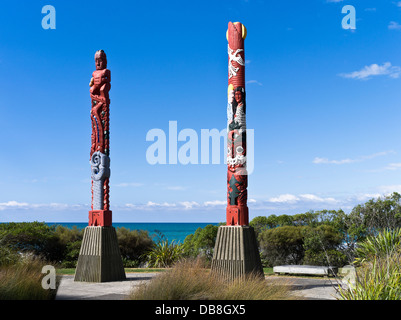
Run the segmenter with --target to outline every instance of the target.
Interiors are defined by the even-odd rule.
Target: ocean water
[[[203,228],[210,224],[214,225],[218,225],[218,223],[121,223],[113,222],[113,226],[116,228],[123,227],[130,230],[143,230],[148,231],[149,235],[155,240],[157,240],[161,233],[169,242],[174,241],[178,242],[183,243],[187,235],[192,234],[199,228]],[[46,224],[50,226],[55,225],[61,225],[68,228],[75,226],[79,229],[84,229],[89,223],[68,223],[64,222],[50,223],[50,222]]]

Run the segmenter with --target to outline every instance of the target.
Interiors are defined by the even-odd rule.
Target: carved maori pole
[[[92,182],[92,198],[91,209],[89,212],[89,224],[85,229],[79,255],[75,274],[74,281],[93,282],[120,281],[126,279],[125,273],[120,253],[116,231],[112,224],[112,215],[109,202],[110,153],[109,140],[109,108],[110,102],[109,95],[111,76],[110,70],[107,69],[107,57],[103,50],[99,50],[95,54],[96,69],[93,73],[90,83],[90,95],[92,104],[90,113],[92,126],[90,158]]]
[[[244,45],[244,40],[246,36],[246,28],[240,23],[233,23],[229,22],[228,28],[226,36],[228,41],[228,98],[227,115],[228,119],[227,130],[228,135],[227,140],[228,144],[227,149],[228,153],[227,158],[228,171],[227,176],[227,200],[226,219],[227,225],[248,225],[249,221],[248,215],[247,198],[247,186],[248,178],[246,166],[246,116],[245,85],[245,68]]]
[[[98,50],[95,55],[96,70],[93,72],[90,84],[90,95],[92,103],[91,112],[90,111],[92,126],[90,160],[92,175],[92,199],[91,210],[89,213],[89,226],[112,226],[112,213],[109,209],[109,188],[110,166],[110,160],[109,156],[110,152],[109,141],[109,108],[110,102],[109,95],[111,76],[110,70],[107,69],[107,57],[103,50]]]
[[[228,96],[227,115],[228,119],[227,128],[228,137],[227,156],[227,193],[226,226],[219,226],[213,256],[211,269],[212,273],[229,280],[233,280],[244,275],[254,273],[263,278],[264,276],[256,239],[253,228],[249,226],[249,216],[247,202],[247,188],[248,178],[246,166],[247,162],[246,147],[246,128],[245,71],[244,40],[247,34],[245,26],[238,22],[233,23],[229,22],[226,35],[228,42]]]

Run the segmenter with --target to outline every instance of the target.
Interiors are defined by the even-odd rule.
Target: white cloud
[[[0,211],[8,210],[23,209],[30,210],[37,209],[41,209],[48,210],[48,209],[55,210],[65,210],[70,209],[74,210],[81,209],[85,206],[76,204],[77,205],[71,205],[60,203],[55,203],[39,204],[23,202],[13,201],[10,201],[6,202],[0,203]]]
[[[167,186],[166,189],[168,190],[177,191],[181,191],[186,190],[186,187],[180,186]]]
[[[399,30],[401,29],[401,25],[399,23],[394,21],[390,21],[389,26],[388,24],[388,29],[391,30]]]
[[[7,209],[24,208],[28,208],[30,204],[21,202],[13,201],[7,201],[9,202],[1,203],[0,204],[0,211],[3,210]]]
[[[386,75],[392,78],[399,78],[401,72],[401,68],[397,66],[392,66],[390,62],[387,62],[382,65],[374,64],[364,67],[360,70],[349,73],[343,73],[338,75],[342,77],[360,80],[367,80],[374,76],[381,76]]]
[[[301,200],[315,202],[335,203],[339,202],[335,199],[331,197],[325,198],[320,197],[313,194],[304,194],[300,195]]]
[[[199,203],[198,203],[194,201],[183,201],[185,202],[180,202],[178,203],[184,207],[184,209],[191,209],[195,207],[199,207],[200,206]]]
[[[324,158],[316,157],[313,161],[313,163],[318,164],[342,164],[355,162],[355,160],[350,159],[334,160],[330,160],[326,158]]]
[[[226,205],[227,203],[227,201],[224,201],[216,200],[214,201],[208,201],[204,202],[204,206],[217,206]]]
[[[201,204],[195,201],[183,201],[175,203],[171,203],[165,202],[161,203],[149,201],[145,204],[137,204],[127,203],[121,208],[138,210],[171,209],[175,211],[180,210],[185,210],[197,208],[202,208],[213,207],[227,202],[220,201],[208,201]]]
[[[371,159],[381,156],[384,156],[391,153],[395,152],[391,150],[389,151],[380,152],[369,155],[363,156],[353,159],[348,158],[339,160],[330,160],[327,158],[314,157],[313,163],[318,164],[337,164],[337,165],[353,163],[360,162]]]
[[[122,183],[115,184],[112,186],[119,187],[139,187],[144,185],[142,183],[132,182],[124,182]]]
[[[168,203],[166,202],[162,203],[158,203],[150,201],[147,201],[149,202],[145,205],[148,207],[174,207],[177,205],[173,203]]]
[[[268,201],[270,202],[277,203],[293,203],[299,201],[299,198],[294,195],[290,194],[282,194],[284,195],[280,195],[277,197],[270,198]]]
[[[394,192],[401,193],[401,185],[386,185],[378,187],[380,193],[387,195],[392,194]]]
[[[338,3],[344,1],[342,0],[326,0],[327,3]]]
[[[401,169],[401,163],[391,163],[384,168],[387,170],[396,170]]]
[[[256,84],[260,86],[263,86],[263,84],[256,80],[250,80],[245,83],[247,84]]]
[[[292,194],[283,194],[276,197],[269,198],[267,202],[278,203],[288,203],[293,204],[299,202],[317,202],[321,203],[323,202],[335,203],[339,202],[335,199],[331,197],[327,198],[323,198],[313,194],[301,194],[297,196]]]

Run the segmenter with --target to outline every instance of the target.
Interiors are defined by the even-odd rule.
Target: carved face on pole
[[[103,50],[100,50],[95,53],[95,58],[96,70],[102,70],[107,68],[107,60],[106,55]]]
[[[238,104],[242,101],[242,92],[240,91],[236,91],[235,94],[235,99]]]

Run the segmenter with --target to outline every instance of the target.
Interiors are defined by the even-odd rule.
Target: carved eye
[[[245,151],[244,150],[242,146],[238,146],[236,149],[237,154],[241,154]]]

